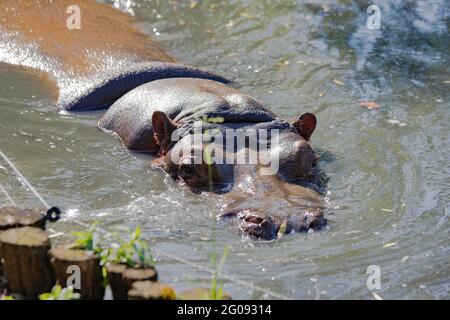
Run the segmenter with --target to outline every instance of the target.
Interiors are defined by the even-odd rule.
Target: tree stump
[[[128,291],[132,288],[132,284],[137,281],[144,281],[146,280],[155,282],[158,279],[156,270],[154,267],[150,267],[139,269],[129,268],[125,265],[121,264],[113,264],[107,267],[109,284],[110,284],[114,300],[123,300],[127,299]]]
[[[102,284],[103,280],[102,271],[98,257],[84,250],[76,249],[69,249],[64,246],[60,246],[50,250],[49,254],[57,282],[63,287],[73,286],[74,292],[80,293],[82,300],[103,300],[105,290]],[[74,265],[76,269],[72,269]],[[79,279],[75,278],[79,275]]]
[[[14,207],[10,206],[0,208],[0,230],[6,230],[11,228],[24,227],[28,226],[40,228],[45,230],[46,218],[46,209],[21,209]]]
[[[1,273],[0,276],[0,297],[1,299],[2,295],[8,295],[7,284],[6,280],[2,275]]]
[[[211,300],[211,290],[207,288],[194,288],[192,289],[186,290],[178,294],[177,293],[177,298],[181,300]],[[231,300],[231,298],[228,294],[224,292],[220,300]]]
[[[162,284],[158,282],[148,281],[135,281],[132,285],[131,289],[128,293],[128,299],[131,300],[175,300],[176,296],[175,291],[169,286]]]
[[[0,254],[3,260],[3,265],[4,277],[6,278],[10,291],[14,293],[18,293],[26,297],[36,299],[39,294],[50,291],[54,284],[54,275],[49,261],[48,252],[50,248],[50,241],[46,232],[41,229],[32,227],[24,227],[20,228],[15,228],[0,232]]]

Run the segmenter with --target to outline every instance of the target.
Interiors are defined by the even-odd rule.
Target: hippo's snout
[[[264,240],[271,240],[275,239],[280,231],[282,224],[283,226],[283,233],[287,234],[293,232],[305,232],[311,230],[317,230],[327,226],[327,221],[322,210],[305,210],[300,213],[294,214],[286,218],[275,215],[272,216],[264,215],[252,210],[244,210],[242,211],[230,211],[221,215],[221,217],[228,217],[235,216],[237,219],[237,224],[245,236],[247,236]]]
[[[262,218],[257,216],[251,215],[247,215],[242,218],[242,224],[241,228],[242,228],[244,234],[251,237],[258,238],[266,240],[271,240],[275,238],[277,234],[278,229],[275,223],[269,218]]]

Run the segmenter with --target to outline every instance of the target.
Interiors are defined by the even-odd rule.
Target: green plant
[[[14,300],[16,299],[12,296],[6,295],[2,295],[4,296],[0,296],[0,300],[4,301],[7,300]]]
[[[101,250],[99,245],[101,238],[97,228],[99,221],[94,221],[96,222],[92,223],[88,230],[84,231],[74,232],[72,234],[76,238],[71,247],[74,248],[81,249],[94,252],[94,253],[99,254]]]
[[[208,300],[223,300],[223,283],[219,284],[218,281],[218,277],[222,270],[225,262],[231,248],[227,245],[224,249],[221,257],[219,261],[217,260],[218,256],[214,244],[214,249],[210,257],[214,270],[212,277],[209,291],[209,295]]]
[[[52,289],[50,293],[44,293],[39,295],[39,300],[77,300],[80,298],[80,294],[74,292],[72,287],[67,288],[63,288],[59,285],[55,285]]]
[[[154,260],[149,246],[146,241],[141,238],[141,231],[140,226],[137,226],[135,230],[129,233],[128,240],[124,240],[119,234],[115,233],[113,234],[117,242],[112,244],[107,250],[103,250],[101,254],[101,262],[104,266],[107,262],[114,263],[125,264],[129,267],[135,268],[138,267],[148,267],[154,265]]]

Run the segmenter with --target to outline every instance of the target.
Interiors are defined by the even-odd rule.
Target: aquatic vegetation
[[[138,225],[135,230],[129,233],[129,236],[127,240],[123,239],[118,233],[114,233],[113,235],[116,241],[111,244],[110,247],[102,251],[100,255],[102,266],[109,262],[110,263],[126,264],[128,267],[137,268],[143,268],[151,266],[155,263],[149,246],[146,241],[141,238],[141,229]]]
[[[39,300],[76,300],[80,299],[80,294],[73,292],[73,288],[69,287],[70,288],[63,288],[59,285],[55,285],[52,289],[50,293],[44,293],[39,295]]]
[[[75,248],[91,251],[98,253],[101,251],[99,244],[101,239],[101,237],[97,229],[99,221],[95,221],[89,228],[89,229],[85,231],[73,232],[72,235],[76,237],[75,241],[73,243],[70,247]]]
[[[230,248],[227,244],[224,249],[219,261],[216,259],[218,258],[217,253],[215,250],[211,253],[211,262],[214,267],[214,272],[211,281],[208,300],[222,300],[224,296],[223,287],[223,283],[219,283],[218,278],[222,270],[230,250]]]
[[[70,247],[91,251],[99,258],[102,269],[103,283],[104,287],[108,285],[108,279],[107,264],[123,264],[132,268],[144,268],[153,266],[154,262],[150,247],[145,240],[141,238],[141,229],[138,225],[133,232],[126,228],[120,228],[128,232],[128,238],[124,239],[118,232],[110,233],[102,235],[97,228],[99,221],[95,221],[86,231],[75,232],[71,234],[77,237]]]

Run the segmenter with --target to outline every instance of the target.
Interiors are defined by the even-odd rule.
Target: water
[[[193,5],[189,2],[143,1],[114,1],[118,7],[134,14],[140,28],[151,34],[181,61],[206,68],[233,78],[241,90],[263,101],[284,118],[291,118],[307,110],[318,115],[318,127],[311,144],[322,153],[321,168],[329,177],[327,196],[334,213],[329,215],[329,226],[325,231],[287,236],[278,241],[267,243],[245,239],[226,221],[217,222],[215,235],[220,249],[227,244],[232,247],[223,272],[292,298],[303,299],[374,298],[366,285],[368,265],[378,265],[381,271],[381,289],[375,291],[383,298],[437,299],[450,297],[449,239],[450,157],[448,145],[450,113],[449,1],[375,1],[380,5],[382,30],[370,30],[366,28],[367,4],[363,1],[206,1]],[[149,158],[127,152],[117,140],[96,128],[96,121],[102,112],[66,114],[55,112],[54,103],[45,83],[25,69],[0,64],[0,145],[51,204],[65,208],[64,222],[51,226],[55,232],[68,232],[79,228],[72,221],[90,222],[100,218],[104,227],[141,225],[145,235],[156,249],[208,266],[213,240],[215,201],[211,197],[195,195],[162,174],[149,168]],[[160,279],[178,289],[209,285],[209,274],[159,255]],[[6,163],[0,163],[0,181],[20,204],[32,206],[39,205],[6,168]],[[268,298],[263,293],[225,280],[225,290],[235,298]],[[365,101],[376,101],[382,108],[369,111],[358,104]],[[0,194],[0,203],[8,200]]]

